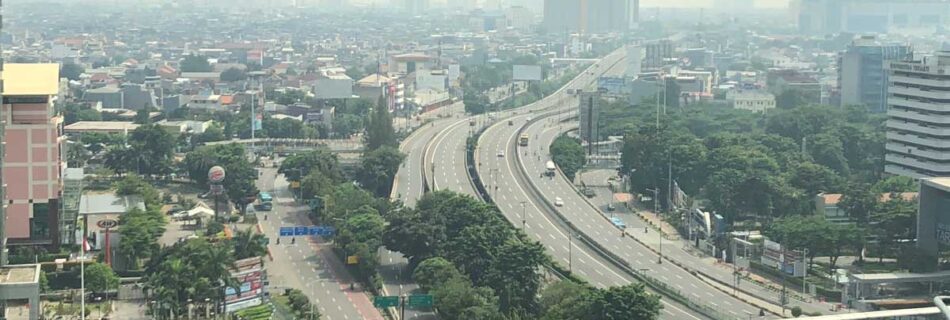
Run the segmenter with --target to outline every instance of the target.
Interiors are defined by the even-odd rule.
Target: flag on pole
[[[81,309],[80,320],[85,320],[85,299],[86,301],[85,292],[85,274],[84,270],[85,262],[85,258],[86,252],[92,250],[87,240],[87,237],[83,236],[82,239],[82,248],[81,246],[82,253],[79,259],[80,266],[81,280],[81,298],[80,296],[81,304]]]

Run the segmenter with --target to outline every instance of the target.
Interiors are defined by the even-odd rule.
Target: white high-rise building
[[[886,153],[885,158],[885,172],[914,178],[950,176],[950,51],[941,51],[934,56],[925,58],[921,61],[903,62],[893,61],[886,64],[886,68],[889,73],[889,85],[887,101],[888,109]]]

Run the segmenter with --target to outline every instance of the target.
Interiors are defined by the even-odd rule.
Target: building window
[[[33,215],[30,221],[30,239],[50,239],[49,220],[49,203],[33,203]]]
[[[48,103],[48,97],[44,96],[33,96],[17,97],[3,97],[3,104],[44,104]]]

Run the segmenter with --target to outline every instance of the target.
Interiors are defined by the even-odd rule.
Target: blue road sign
[[[319,226],[312,226],[310,227],[309,228],[309,235],[313,236],[316,235],[322,235],[323,231],[323,227]]]
[[[331,236],[335,234],[335,228],[328,226],[296,226],[292,227],[279,227],[279,236],[308,236],[306,235],[315,236]]]
[[[313,235],[320,236],[329,236],[333,235],[335,231],[333,227],[325,226],[311,226],[308,231],[310,235],[315,236]]]
[[[294,234],[294,228],[292,227],[280,227],[279,230],[279,235],[282,236],[293,236]]]

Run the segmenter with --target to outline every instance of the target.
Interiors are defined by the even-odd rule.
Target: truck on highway
[[[545,175],[550,176],[554,176],[556,172],[556,167],[554,162],[549,160],[550,161],[547,161],[545,166],[546,168]]]
[[[523,147],[528,146],[529,136],[528,134],[522,134],[519,139],[519,145]]]

